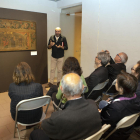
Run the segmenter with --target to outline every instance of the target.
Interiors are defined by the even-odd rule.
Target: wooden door
[[[79,13],[75,13],[75,28],[74,43],[74,57],[76,57],[80,64],[81,58],[81,30],[82,16],[82,12],[77,12]]]

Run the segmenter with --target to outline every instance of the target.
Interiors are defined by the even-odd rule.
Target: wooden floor
[[[11,117],[10,110],[10,101],[11,101],[8,95],[8,92],[3,92],[5,93],[0,93],[0,140],[18,140],[18,138],[13,138],[14,130],[14,121]],[[53,111],[54,111],[52,103],[52,101],[48,109],[46,116],[46,118],[50,117]],[[134,131],[128,140],[140,140],[140,138],[136,133],[135,135]],[[44,84],[43,86],[43,91],[44,95],[46,95],[48,88],[46,91],[45,86]],[[21,131],[21,136],[24,136],[25,132],[24,130],[22,133]],[[20,130],[21,129],[25,127],[20,126]],[[43,110],[47,109],[45,108],[47,107],[43,107]]]

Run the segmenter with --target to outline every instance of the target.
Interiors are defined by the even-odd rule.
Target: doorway
[[[60,26],[62,30],[62,35],[66,36],[68,44],[68,49],[69,50],[65,51],[65,59],[71,56],[72,56],[76,57],[80,64],[81,60],[81,36],[82,14],[82,5],[80,5],[78,6],[72,7],[64,9],[61,10],[60,19]]]

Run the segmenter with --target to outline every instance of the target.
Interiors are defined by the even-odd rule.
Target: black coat
[[[103,109],[101,112],[102,125],[103,124],[111,124],[111,128],[107,131],[105,135],[111,131],[111,130],[115,128],[117,123],[123,118],[126,116],[127,116],[140,112],[140,98],[137,96],[136,98],[129,100],[125,100],[113,102],[104,108]],[[128,127],[123,129],[118,130],[107,139],[109,140],[123,140],[127,139],[132,132],[133,130],[133,126]],[[115,99],[120,98],[118,97],[123,97],[123,95],[118,95],[120,96],[116,96]]]
[[[97,107],[94,101],[92,100],[88,100],[81,98],[80,99],[72,100],[71,100],[67,102],[64,110],[55,112],[52,114],[50,118],[43,120],[42,124],[41,125],[43,129],[49,138],[57,140],[82,140],[95,133],[101,128],[101,121],[100,116],[98,112]]]
[[[16,105],[21,101],[25,99],[29,99],[41,96],[43,96],[43,92],[42,85],[38,83],[33,83],[33,82],[27,85],[25,83],[21,83],[18,85],[14,84],[16,83],[11,83],[9,87],[9,96],[11,99],[11,110],[10,108],[12,118],[15,120],[16,110]],[[40,109],[37,109],[29,111],[20,111],[18,112],[18,116],[17,120],[22,123],[28,123],[26,124],[33,123],[39,121],[42,115],[42,108],[38,108]]]
[[[126,71],[126,65],[125,67],[124,63],[115,63],[113,59],[111,57],[110,63],[111,64],[107,66],[108,73],[109,81],[105,89],[107,90],[111,85],[113,81],[117,78],[117,75],[121,73],[122,70]],[[107,92],[110,93],[115,93],[116,91],[115,86],[111,86],[113,87]]]
[[[55,35],[52,35],[49,40],[48,46],[49,44],[50,46],[50,41],[54,42],[56,44],[52,46],[52,57],[55,58],[60,58],[64,57],[64,50],[68,50],[68,46],[67,41],[65,36],[60,35],[60,36],[57,42],[56,41]],[[59,46],[60,44],[62,46],[63,43],[64,49],[60,48],[57,48],[55,45]]]
[[[107,80],[108,78],[108,71],[106,67],[102,66],[98,67],[100,68],[95,69],[95,71],[91,73],[91,75],[85,79],[88,87],[88,91],[89,92],[85,93],[85,97],[87,97],[90,92],[91,92],[94,87],[100,83],[101,83]],[[97,97],[101,95],[102,94],[102,90],[98,91],[96,91],[92,92],[92,93],[89,97],[89,98],[94,100],[98,98]]]

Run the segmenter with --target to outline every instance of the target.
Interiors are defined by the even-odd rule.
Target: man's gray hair
[[[128,59],[128,57],[126,53],[122,52],[120,52],[122,53],[118,55],[121,57],[121,61],[122,63],[126,63]]]
[[[67,83],[65,80],[65,77],[67,74],[63,76],[61,83],[61,85],[63,89],[63,93],[67,95],[68,96],[74,96],[74,95],[82,93],[83,87],[83,82],[81,78],[81,76],[79,82],[76,84],[71,83]]]
[[[99,52],[98,55],[97,55],[99,60],[101,60],[101,64],[104,66],[105,66],[109,63],[107,62],[110,62],[110,57],[109,53],[103,52]]]

